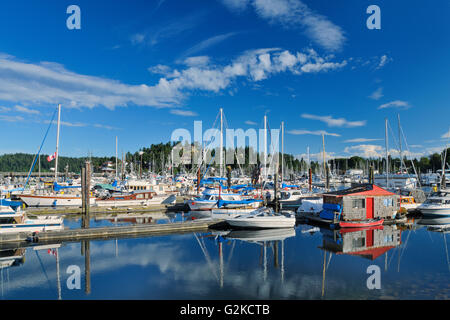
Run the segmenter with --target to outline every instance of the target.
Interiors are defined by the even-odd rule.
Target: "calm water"
[[[82,253],[85,243],[68,243],[56,244],[54,249],[45,247],[14,248],[2,251],[1,299],[104,299],[446,299],[450,297],[450,268],[447,245],[449,241],[442,232],[431,231],[425,226],[415,225],[413,230],[401,230],[396,227],[385,227],[381,230],[364,230],[342,234],[340,232],[299,223],[294,230],[262,231],[216,232],[98,241],[89,241],[89,260]],[[372,265],[379,266],[381,289],[368,290],[366,282],[368,278],[367,268]],[[70,266],[78,266],[80,271],[80,289],[69,289],[67,285],[70,274],[66,272]],[[170,216],[159,215],[152,223],[166,223],[185,220],[189,215],[174,214]],[[91,220],[91,227],[118,224],[136,223],[131,221]],[[78,220],[66,220],[65,225],[71,228],[80,226]],[[52,252],[58,254],[58,260]],[[86,267],[89,273],[86,279]]]

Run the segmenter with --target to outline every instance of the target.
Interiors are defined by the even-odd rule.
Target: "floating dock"
[[[192,221],[176,223],[123,226],[102,227],[94,228],[85,228],[69,229],[58,231],[49,231],[37,233],[26,233],[0,234],[0,245],[15,242],[15,243],[26,242],[31,243],[66,242],[77,242],[81,240],[101,240],[124,237],[149,236],[156,235],[161,236],[176,233],[181,233],[207,231],[210,227],[224,222],[221,220],[205,220],[201,221],[197,221]]]
[[[334,221],[326,219],[320,218],[319,216],[312,213],[305,213],[301,215],[297,215],[297,219],[303,219],[309,222],[309,221],[321,224],[325,224],[329,226],[333,225],[339,227],[338,222],[339,221]],[[407,222],[407,218],[406,216],[399,219],[385,219],[383,225],[403,224]]]

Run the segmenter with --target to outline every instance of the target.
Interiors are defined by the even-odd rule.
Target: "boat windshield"
[[[441,204],[445,203],[444,200],[440,199],[427,199],[425,202],[425,204]]]

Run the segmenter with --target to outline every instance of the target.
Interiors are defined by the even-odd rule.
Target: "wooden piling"
[[[85,228],[89,228],[89,224],[90,216],[89,212],[90,208],[90,189],[91,167],[91,163],[88,161],[85,162],[85,167],[81,169],[81,174],[82,196],[82,227]]]

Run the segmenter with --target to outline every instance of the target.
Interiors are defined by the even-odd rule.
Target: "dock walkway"
[[[60,242],[76,242],[82,240],[96,240],[125,237],[127,236],[136,237],[134,236],[166,235],[176,233],[180,233],[206,231],[212,226],[222,222],[222,220],[205,220],[201,221],[192,221],[176,223],[139,225],[125,226],[100,227],[96,228],[85,228],[69,229],[58,231],[49,231],[37,233],[26,233],[4,234],[0,234],[0,244],[15,242],[31,242],[35,243]]]

